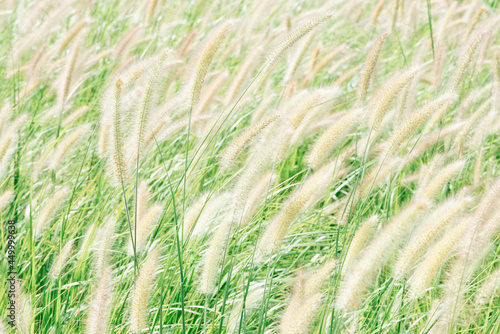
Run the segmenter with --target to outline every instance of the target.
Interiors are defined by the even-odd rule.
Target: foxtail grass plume
[[[484,11],[484,9],[482,6],[478,8],[478,9],[472,18],[467,27],[466,32],[464,39],[466,41],[471,34],[474,30],[474,29],[477,25]]]
[[[312,30],[306,39],[305,38],[299,47],[298,45],[298,49],[294,54],[292,58],[287,67],[286,73],[285,74],[284,81],[286,84],[290,84],[296,73],[305,54],[310,46],[316,35],[316,30]]]
[[[414,298],[421,296],[425,293],[431,281],[434,277],[438,269],[457,243],[464,233],[469,223],[466,219],[447,232],[443,237],[434,247],[430,249],[423,262],[419,266],[414,275],[410,281],[410,285],[409,294]]]
[[[387,148],[383,156],[391,156],[397,153],[402,143],[411,136],[416,129],[431,115],[439,108],[447,106],[456,99],[456,95],[452,94],[445,94],[428,103],[412,114],[396,131],[389,139],[387,143]]]
[[[148,203],[150,199],[151,195],[149,188],[146,181],[141,181],[137,189],[137,196],[136,213],[137,221],[140,221],[142,219],[146,212],[148,207]]]
[[[81,37],[76,40],[69,56],[69,58],[61,75],[61,81],[58,94],[58,105],[62,107],[66,101],[68,97],[70,90],[72,84],[73,86],[75,79],[75,75],[77,64],[78,59],[80,55],[83,42]]]
[[[479,151],[476,157],[475,164],[474,162],[473,180],[473,184],[474,188],[478,188],[480,186],[481,180],[482,168],[484,167],[482,166],[484,155],[484,149],[480,148],[479,147]]]
[[[280,328],[282,334],[296,334],[307,333],[310,325],[317,310],[321,304],[321,293],[316,293],[307,297],[301,304],[294,313],[294,316],[288,321],[282,321]]]
[[[364,104],[371,79],[377,63],[382,47],[389,33],[385,32],[378,37],[375,41],[367,56],[361,72],[356,92],[357,102],[360,105]]]
[[[73,26],[61,40],[58,45],[57,48],[56,53],[59,53],[63,51],[75,38],[88,24],[89,23],[85,20],[81,20],[73,25]]]
[[[359,72],[360,65],[358,65],[345,72],[336,79],[331,85],[331,87],[341,87],[353,77],[355,76],[355,74]]]
[[[474,275],[481,263],[487,256],[494,240],[500,231],[500,212],[494,208],[495,213],[487,218],[481,227],[480,211],[471,222],[471,226],[466,230],[463,238],[457,248],[457,259],[451,268],[449,273],[445,291],[447,298],[443,306],[443,313],[439,324],[449,327],[454,325],[457,320],[462,320],[462,311],[465,304],[465,295],[466,289],[464,289],[474,277]],[[481,201],[480,206],[486,202]]]
[[[493,58],[493,79],[494,77],[493,85],[493,89],[492,93],[493,97],[493,104],[495,109],[494,109],[497,114],[500,110],[500,52],[498,51],[494,53]]]
[[[450,83],[448,87],[448,92],[456,93],[460,85],[462,85],[465,74],[469,66],[472,61],[472,59],[482,40],[484,35],[484,31],[479,31],[471,36],[470,40],[464,47],[459,59],[458,65],[455,71],[450,80]]]
[[[124,90],[128,88],[135,83],[146,73],[151,70],[155,68],[158,64],[163,62],[166,56],[169,52],[168,50],[164,50],[159,53],[149,57],[143,59],[130,66],[124,71],[120,73],[115,82],[119,80],[121,81],[121,88]]]
[[[228,72],[226,71],[220,74],[216,77],[212,79],[208,85],[203,90],[201,94],[199,103],[195,107],[192,113],[192,117],[195,118],[209,111],[211,105],[214,101],[214,98],[221,89],[224,84],[227,80],[229,76]]]
[[[204,210],[201,211],[199,215],[198,220],[195,225],[192,229],[191,236],[197,237],[201,237],[210,231],[214,227],[218,225],[221,219],[223,219],[225,214],[227,214],[229,207],[226,205],[231,197],[231,192],[222,192],[224,193],[213,194],[208,201],[205,206]]]
[[[55,280],[59,277],[62,271],[66,265],[72,251],[74,247],[74,240],[70,240],[69,242],[65,244],[61,251],[61,252],[57,257],[52,266],[50,270],[50,277]]]
[[[345,51],[345,44],[337,47],[332,48],[332,50],[322,57],[316,62],[314,62],[314,65],[304,78],[302,82],[302,86],[306,86],[308,82],[312,81],[324,68]]]
[[[353,190],[351,195],[342,201],[340,207],[344,209],[337,211],[337,221],[341,224],[345,224],[351,213],[351,212],[355,210],[359,203],[361,203],[363,199],[366,199],[370,192],[377,188],[381,185],[383,180],[387,178],[397,168],[401,168],[404,161],[400,158],[393,158],[387,162],[374,165],[361,179]]]
[[[49,168],[53,170],[57,170],[60,164],[63,160],[66,155],[72,150],[83,137],[89,129],[89,126],[84,125],[70,132],[59,144],[56,151],[52,155],[48,161]]]
[[[232,81],[230,85],[226,94],[225,103],[228,107],[232,103],[236,101],[239,93],[247,78],[252,72],[258,59],[262,52],[262,48],[256,48],[248,54],[245,59],[236,75]]]
[[[370,21],[370,25],[376,25],[378,19],[386,3],[386,0],[379,0],[376,4],[373,10]]]
[[[59,5],[54,8],[50,8],[47,15],[43,21],[34,29],[27,33],[16,41],[12,48],[13,52],[12,53],[13,60],[17,62],[28,50],[41,41],[45,40],[50,31],[62,19],[67,12],[70,6]],[[32,22],[36,22],[36,19],[28,23],[24,26],[34,26]],[[45,11],[47,9],[42,6],[42,11]]]
[[[417,73],[420,69],[413,67],[401,73],[396,75],[380,88],[370,102],[368,108],[370,111],[370,125],[374,130],[378,131],[385,115],[390,105],[399,93],[411,80]]]
[[[412,162],[414,161],[430,148],[444,140],[449,140],[448,136],[449,137],[459,131],[465,123],[463,122],[459,122],[455,124],[451,124],[426,135],[421,138],[416,138],[410,143],[413,148],[407,157],[408,162]]]
[[[182,118],[173,122],[169,124],[165,121],[160,120],[156,124],[151,131],[147,133],[144,143],[144,147],[146,148],[150,145],[156,146],[157,143],[160,143],[172,137],[173,135],[182,130],[189,127],[191,129],[195,128],[199,123],[203,123],[203,122],[211,119],[211,115],[200,115],[196,116]]]
[[[179,47],[177,51],[178,57],[184,57],[189,51],[190,47],[198,32],[197,29],[193,29],[184,39],[182,43]]]
[[[319,290],[325,279],[329,276],[336,265],[336,260],[329,260],[322,267],[318,269],[311,275],[308,278],[303,271],[299,272],[296,278],[296,282],[290,299],[281,320],[280,327],[281,333],[295,333],[299,334],[308,332],[309,325],[313,319],[315,313],[321,302],[321,294]]]
[[[277,154],[278,160],[282,160],[286,154],[294,135],[297,135],[300,126],[304,125],[304,119],[309,115],[314,113],[313,108],[319,107],[315,110],[319,109],[322,104],[324,104],[335,95],[335,89],[318,89],[304,96],[299,95],[288,103],[293,104],[296,100],[298,104],[294,109],[293,114],[289,115],[285,125],[283,125],[283,132],[277,135],[279,143],[278,153]]]
[[[148,301],[156,269],[160,254],[159,249],[153,249],[148,256],[141,268],[138,276],[136,282],[132,296],[130,314],[130,330],[134,333],[140,333],[147,328],[148,306]]]
[[[308,164],[313,168],[318,168],[331,152],[343,137],[352,127],[359,118],[360,114],[360,110],[353,110],[348,112],[345,116],[340,119],[321,136],[315,143],[307,157]]]
[[[183,225],[181,229],[179,229],[179,236],[182,240],[186,240],[191,232],[194,228],[197,223],[198,219],[207,205],[209,198],[209,193],[203,194],[190,206],[186,212],[182,223]]]
[[[404,166],[404,160],[398,157],[395,157],[381,165],[376,165],[368,171],[360,182],[355,190],[355,194],[353,200],[353,205],[362,199],[369,195],[369,193],[379,186],[381,182],[397,169]]]
[[[116,60],[120,58],[121,56],[125,54],[127,49],[133,40],[135,36],[139,33],[142,28],[140,25],[130,30],[130,32],[125,35],[115,47],[112,54],[112,58]]]
[[[209,243],[204,255],[202,263],[202,270],[200,276],[200,280],[199,291],[206,295],[213,295],[216,291],[216,286],[220,265],[222,252],[228,241],[231,235],[231,231],[235,223],[230,215],[229,217],[223,220],[215,231]]]
[[[346,275],[351,269],[354,263],[358,257],[368,239],[373,232],[374,227],[378,220],[378,216],[375,215],[366,220],[356,232],[353,238],[349,244],[347,253],[344,259],[342,266],[342,275]]]
[[[101,123],[100,131],[100,135],[98,141],[98,152],[99,156],[103,157],[109,154],[110,148],[110,142],[109,144],[110,136],[111,126],[103,120]]]
[[[322,103],[326,103],[328,99],[332,99],[336,93],[336,89],[331,89],[321,88],[323,89],[318,89],[308,94],[304,98],[300,98],[300,102],[298,104],[294,109],[293,114],[289,116],[288,121],[289,126],[294,130],[298,128],[312,108],[316,107]]]
[[[328,261],[322,266],[309,276],[307,280],[304,283],[304,292],[306,296],[314,293],[319,291],[323,283],[331,274],[337,263],[336,259]]]
[[[293,319],[300,307],[303,302],[304,296],[304,286],[307,278],[304,270],[299,270],[295,277],[295,282],[292,289],[291,295],[286,308],[282,316],[281,321],[280,327],[281,331],[286,330],[288,325],[293,321]]]
[[[14,120],[10,123],[6,129],[6,134],[15,133],[19,132],[22,127],[28,118],[28,115],[24,113],[22,114],[21,114]]]
[[[23,290],[21,284],[21,280],[17,279],[14,284],[16,293],[14,298],[16,309],[16,316],[14,322],[17,333],[27,334],[31,333],[31,329],[33,325],[34,317],[31,300],[30,296],[26,295]]]
[[[275,98],[275,94],[271,94],[265,98],[259,105],[257,109],[253,112],[252,117],[251,124],[254,124],[263,118],[266,113],[270,110],[272,105]]]
[[[110,267],[104,267],[96,286],[92,300],[90,304],[87,320],[87,334],[103,334],[107,333],[108,329],[109,316],[111,312],[112,294],[112,271]]]
[[[398,214],[394,216],[382,230],[380,230],[371,242],[365,249],[357,262],[353,266],[351,271],[343,280],[336,302],[336,308],[349,312],[356,310],[359,306],[366,290],[372,282],[374,276],[379,267],[385,263],[388,259],[389,254],[399,246],[404,237],[408,233],[408,229],[421,212],[425,207],[418,203],[412,202]]]
[[[73,111],[70,115],[66,116],[62,121],[62,126],[65,127],[72,123],[78,119],[79,119],[89,111],[89,107],[87,106],[82,106]]]
[[[277,120],[281,116],[278,114],[273,114],[266,117],[260,121],[254,124],[247,129],[239,136],[234,140],[229,145],[221,154],[220,162],[223,168],[227,168],[231,167],[235,162],[237,158],[248,144],[264,129],[271,124]]]
[[[38,216],[35,226],[35,236],[39,236],[44,230],[48,224],[63,205],[66,201],[70,193],[70,189],[65,186],[55,192],[51,197],[44,205]]]
[[[400,278],[406,274],[416,262],[418,258],[442,230],[453,221],[458,214],[464,209],[471,200],[469,197],[463,197],[449,200],[440,205],[422,222],[423,228],[407,245],[400,255],[394,267],[394,276]]]
[[[108,217],[103,227],[99,230],[100,238],[98,247],[94,255],[94,267],[97,277],[100,277],[101,273],[103,273],[104,269],[108,264],[112,250],[113,244],[113,239],[116,227],[115,217]]]
[[[135,162],[138,156],[143,151],[146,132],[150,123],[153,94],[154,90],[157,85],[157,78],[164,62],[169,55],[170,51],[167,49],[164,50],[156,57],[154,62],[151,67],[144,94],[136,111],[136,118],[131,143],[129,146],[132,150],[129,154],[130,155],[129,164]]]
[[[484,117],[491,110],[492,106],[493,99],[491,98],[481,104],[481,106],[474,112],[461,131],[457,135],[455,139],[453,144],[454,148],[459,149],[460,152],[463,153],[464,147],[463,147],[465,139],[468,134],[480,118]]]
[[[12,200],[14,196],[14,191],[10,189],[5,191],[0,194],[0,210],[4,209]]]
[[[244,333],[258,330],[302,334],[334,331],[358,333],[411,331],[443,334],[468,331],[491,332],[500,313],[492,299],[498,263],[494,263],[500,231],[498,145],[500,126],[500,15],[479,1],[434,1],[397,0],[353,1],[339,7],[339,1],[243,1],[235,5],[221,0],[176,6],[163,0],[93,2],[89,0],[5,0],[0,6],[0,19],[13,39],[4,69],[3,93],[0,103],[0,216],[17,220],[18,246],[25,243],[29,251],[17,259],[24,286],[15,289],[28,303],[16,302],[18,332],[87,332],[91,333],[175,331]],[[165,266],[157,266],[160,256],[155,244],[165,245]],[[171,287],[155,286],[155,272]],[[68,253],[66,245],[72,239],[78,248]]]
[[[302,25],[297,28],[292,32],[270,52],[267,58],[267,66],[272,67],[284,54],[287,50],[299,40],[303,37],[309,33],[318,26],[331,18],[333,14],[329,13],[314,19]]]
[[[264,295],[264,288],[257,288],[250,292],[249,292],[245,299],[237,301],[230,314],[226,328],[227,333],[230,334],[236,333],[238,329],[241,330],[240,325],[240,321],[242,316],[246,318],[242,313],[244,312],[248,315],[252,310],[253,312],[262,300]]]
[[[158,0],[149,0],[146,12],[146,21],[147,23],[151,23],[152,19],[153,19],[155,10],[157,6]]]
[[[496,294],[499,290],[500,286],[500,269],[497,269],[491,273],[486,279],[482,285],[477,291],[475,297],[475,305],[474,309],[478,309],[486,304],[495,298]]]
[[[113,100],[110,102],[113,104],[112,109],[113,116],[111,128],[111,135],[112,139],[110,144],[111,152],[111,161],[115,179],[118,184],[122,184],[129,179],[127,162],[125,158],[124,147],[124,130],[121,102],[122,88],[123,82],[121,79],[117,79],[113,85]]]
[[[442,168],[429,182],[418,194],[418,199],[423,201],[432,200],[449,180],[463,169],[465,165],[465,161],[459,160],[448,165]]]
[[[443,118],[448,110],[449,109],[447,105],[442,105],[444,106],[439,107],[436,111],[431,117],[429,121],[427,123],[423,131],[423,133],[429,133]]]
[[[276,141],[271,141],[267,148],[260,146],[252,156],[250,156],[233,188],[232,192],[233,200],[232,209],[234,212],[233,216],[239,218],[243,216],[243,212],[250,192],[254,185],[271,166],[273,159],[273,154],[276,149]]]
[[[330,13],[316,18],[298,27],[293,31],[283,40],[276,46],[274,47],[268,55],[265,70],[262,74],[263,79],[267,78],[277,62],[282,58],[286,51],[301,39],[305,36],[310,33],[316,28],[323,23],[330,19],[334,14]]]
[[[137,226],[133,229],[132,233],[134,234],[135,248],[135,252],[141,252],[145,247],[148,240],[149,235],[154,225],[160,218],[163,211],[163,206],[159,204],[155,204],[145,212],[143,216],[138,222]],[[134,255],[134,248],[130,239],[128,250],[129,255]]]
[[[16,147],[18,138],[17,134],[10,132],[0,138],[0,176],[2,176],[8,171],[8,167],[10,163],[12,155],[13,155]]]
[[[319,192],[323,191],[330,183],[336,163],[330,163],[309,176],[302,186],[297,189],[284,204],[281,210],[273,219],[264,231],[257,244],[256,259],[257,262],[262,261],[264,256],[281,247],[284,238],[290,226],[300,212],[312,197]]]
[[[487,249],[492,238],[500,230],[500,213],[494,205],[496,199],[500,193],[500,179],[497,179],[486,191],[479,203],[473,216],[470,220],[470,226],[466,231],[458,245],[456,258],[450,266],[444,284],[443,295],[443,299],[439,306],[439,316],[436,323],[434,332],[438,333],[452,327],[460,316],[461,311],[465,304],[464,297],[465,289],[463,289],[474,276],[473,275],[484,258],[488,254]]]
[[[9,120],[11,116],[11,114],[13,110],[12,104],[8,101],[5,101],[0,109],[0,135],[6,126],[6,124]]]
[[[249,193],[248,196],[240,223],[240,226],[243,227],[250,223],[253,215],[259,206],[265,198],[266,192],[271,189],[273,178],[273,172],[266,172],[261,178],[254,186]]]
[[[232,22],[226,22],[217,28],[207,43],[200,52],[195,66],[186,85],[185,90],[187,99],[188,107],[194,107],[199,102],[200,92],[205,80],[206,75],[215,55],[232,28]]]

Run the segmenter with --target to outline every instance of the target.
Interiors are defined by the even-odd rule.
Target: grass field
[[[498,1],[396,0],[360,1],[282,1],[48,0],[0,1],[0,204],[2,261],[0,271],[0,333],[500,333],[500,49]]]

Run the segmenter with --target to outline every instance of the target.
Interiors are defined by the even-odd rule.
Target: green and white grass
[[[465,244],[478,214],[475,208],[499,176],[500,148],[498,65],[500,46],[497,1],[293,1],[83,1],[11,1],[1,3],[0,94],[2,109],[0,140],[13,155],[1,152],[0,206],[2,255],[7,253],[7,220],[17,220],[16,259],[18,284],[16,291],[16,330],[7,324],[8,258],[2,256],[0,301],[2,333],[128,333],[138,326],[135,311],[146,315],[144,333],[255,333],[425,333],[432,331],[454,333],[500,333],[499,277],[490,277],[499,267],[499,229],[492,229],[470,277],[464,274],[452,320],[436,330],[440,304],[447,296],[448,274],[462,254],[476,254],[457,243],[445,257],[424,296],[413,299],[409,294],[409,280],[424,258],[425,251],[403,279],[393,276],[394,264],[405,245],[416,235],[425,216],[446,199],[468,194],[472,201],[425,249],[430,250],[446,232],[464,219],[472,222],[462,238]],[[107,94],[123,67],[167,50],[171,50],[150,86],[143,128],[147,136],[161,120],[166,124],[129,167],[130,178],[118,183],[112,173],[112,145],[103,138],[114,99]],[[422,211],[397,237],[398,246],[388,253],[362,289],[359,307],[339,309],[337,299],[350,275],[342,276],[344,261],[356,231],[373,215],[379,215],[371,233],[359,246],[366,250],[398,213],[415,200],[426,179],[462,158],[464,167],[440,187],[435,197],[419,204]],[[315,169],[310,168],[308,156],[318,138],[345,115],[361,108],[358,122],[339,138],[319,166],[338,160],[329,177],[316,184],[326,188],[299,209],[277,250],[258,259],[259,238],[291,197],[305,189]],[[384,143],[415,110],[447,92],[470,40],[489,27],[456,89],[457,98],[434,123],[420,126],[407,136],[396,155],[400,158],[380,183],[371,185],[358,201],[354,201],[357,188],[365,175],[382,160],[376,146]],[[218,26],[231,21],[231,29],[206,67],[207,74],[200,91],[202,101],[219,75],[227,75],[201,112],[185,92],[198,55]],[[263,153],[267,154],[257,166],[271,175],[260,202],[245,227],[233,222],[223,234],[236,202],[249,199],[237,197],[238,185]],[[392,76],[415,65],[420,71],[390,104],[378,134],[370,125],[373,96]],[[122,94],[121,124],[123,148],[137,155],[132,134],[148,80],[148,72]],[[221,153],[253,124],[276,112],[281,116],[259,133],[228,168],[221,167]],[[304,133],[284,148],[278,145],[297,106],[309,92],[322,88],[331,96],[315,104],[291,134]],[[361,70],[374,42],[383,32],[389,32],[368,85],[366,101],[356,101]],[[307,292],[300,281],[335,260],[331,273],[327,270],[316,291],[301,297],[298,308],[283,316],[294,297]],[[131,240],[141,232],[137,212],[158,204],[162,213],[152,222],[142,251]],[[182,234],[187,214],[202,196],[201,213],[190,213],[196,224],[208,209],[215,214],[205,232]],[[465,134],[461,151],[453,141],[489,95],[492,103]],[[202,293],[210,244],[221,249],[208,264],[215,277],[213,293]],[[308,34],[285,36],[298,27],[331,11],[332,16]],[[150,189],[146,207],[137,200],[139,184],[144,181]],[[127,33],[141,25],[118,59],[114,55]],[[85,18],[87,25],[59,49],[69,30]],[[477,305],[482,286],[490,278],[493,294]],[[294,76],[287,82],[283,81],[300,51],[305,50]],[[410,159],[411,150],[430,137],[431,144],[414,159]],[[488,209],[487,221],[499,221],[496,199]],[[429,177],[424,174],[438,153],[440,166]],[[242,80],[231,100],[228,95],[235,79]],[[156,111],[169,101],[173,104],[165,116]],[[78,117],[66,118],[82,106],[89,107]],[[450,135],[438,136],[455,123],[459,127]],[[338,86],[331,85],[352,69],[352,74]],[[285,52],[271,66],[276,50]],[[159,251],[157,264],[146,261]],[[248,185],[257,187],[260,173]],[[314,67],[331,55],[323,68]],[[466,106],[468,96],[479,97]],[[172,130],[183,118],[185,126]],[[149,278],[146,266],[154,267]]]

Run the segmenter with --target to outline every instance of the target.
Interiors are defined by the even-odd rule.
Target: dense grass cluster
[[[1,35],[0,90],[0,206],[2,255],[8,252],[7,220],[16,220],[15,258],[17,271],[14,298],[8,299],[8,257],[1,257],[0,333],[415,333],[500,333],[500,211],[497,203],[500,196],[500,20],[496,2],[423,0],[332,1],[277,1],[39,0],[7,0],[0,4]],[[12,299],[16,306],[16,319],[10,325],[7,308]]]

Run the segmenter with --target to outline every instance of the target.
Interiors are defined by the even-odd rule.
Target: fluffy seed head
[[[449,84],[448,91],[453,93],[457,92],[458,88],[462,84],[464,76],[471,61],[482,40],[484,35],[484,31],[481,31],[472,36],[470,42],[464,46],[464,50],[461,55],[459,61],[458,65],[451,79]]]
[[[428,216],[423,223],[424,228],[405,248],[399,257],[394,268],[395,277],[401,277],[410,270],[418,258],[440,231],[453,221],[453,220],[471,200],[471,198],[465,197],[466,198],[454,199],[443,203]]]
[[[335,147],[348,130],[352,127],[359,118],[360,110],[354,110],[349,112],[339,120],[322,135],[315,143],[307,158],[309,165],[313,168],[318,168]]]
[[[51,268],[50,273],[50,277],[54,280],[58,278],[61,273],[62,269],[64,268],[71,253],[74,247],[74,240],[70,240],[62,249],[60,254],[58,255]]]
[[[221,154],[220,163],[224,168],[228,168],[232,166],[240,154],[247,145],[264,129],[271,124],[277,120],[281,116],[278,114],[273,114],[266,117],[260,121],[251,126],[247,129],[230,144]]]
[[[258,241],[256,256],[257,261],[263,260],[264,256],[272,252],[280,247],[287,232],[290,226],[299,213],[316,194],[322,192],[330,185],[336,164],[330,163],[317,171],[308,178],[303,185],[294,192],[286,202],[278,214],[267,227],[263,234]]]
[[[311,322],[318,308],[321,304],[321,293],[316,293],[307,297],[293,315],[293,318],[282,322],[280,326],[281,333],[286,334],[297,334],[306,333]]]
[[[0,194],[0,210],[1,210],[8,205],[13,198],[14,196],[14,191],[12,190],[7,190]]]
[[[392,156],[398,151],[402,143],[411,136],[416,129],[433,113],[438,109],[445,106],[449,106],[456,98],[456,95],[452,94],[445,94],[428,103],[418,110],[413,113],[398,129],[391,137],[388,141],[386,152],[382,156]]]
[[[112,292],[112,272],[110,267],[105,267],[103,269],[91,302],[87,319],[87,333],[92,334],[102,334],[107,332],[109,318],[109,314],[111,310]]]
[[[223,220],[215,231],[210,241],[207,249],[204,255],[202,266],[202,271],[200,277],[200,284],[199,288],[200,292],[206,295],[211,295],[216,292],[217,277],[219,272],[222,251],[228,240],[232,228],[234,224],[232,218],[227,218]]]
[[[356,259],[360,253],[367,240],[373,232],[374,227],[378,220],[378,216],[375,215],[371,217],[363,223],[363,225],[358,229],[348,247],[349,247],[342,266],[342,274],[345,276],[350,270]]]
[[[245,309],[243,311],[243,301],[238,301],[231,312],[226,329],[228,334],[232,334],[236,332],[239,327],[240,323],[240,319],[242,315],[242,312],[247,312],[247,314],[252,311],[258,306],[260,301],[262,301],[264,293],[264,288],[258,288],[253,291],[249,292],[246,297],[244,305]]]
[[[383,45],[389,33],[385,32],[378,37],[375,42],[367,56],[365,63],[362,68],[356,93],[357,101],[358,103],[363,104],[366,98],[368,88],[370,84],[371,78],[378,60],[379,55]]]
[[[60,164],[68,153],[83,137],[88,130],[90,126],[84,125],[70,132],[58,146],[57,149],[51,157],[51,158],[48,162],[49,168],[53,170],[57,170]]]
[[[130,316],[130,330],[134,333],[140,333],[147,327],[147,307],[152,283],[160,254],[159,249],[154,249],[148,256],[141,268],[139,275],[137,279],[132,297]]]
[[[418,297],[424,294],[434,276],[438,269],[464,233],[469,222],[466,220],[456,226],[447,233],[443,237],[428,253],[425,259],[416,272],[410,281],[410,295],[414,298]]]
[[[318,26],[331,18],[333,14],[330,13],[314,19],[302,25],[297,28],[292,32],[270,52],[267,58],[267,66],[270,68],[281,58],[288,49],[303,37],[309,33]]]
[[[192,107],[198,103],[200,95],[201,89],[204,83],[206,75],[215,55],[230,31],[232,26],[232,22],[226,22],[217,28],[210,39],[201,51],[196,64],[189,80],[186,86],[186,94],[188,107]]]
[[[450,179],[461,171],[465,165],[465,161],[460,160],[446,166],[439,171],[434,177],[426,186],[422,188],[422,192],[418,195],[420,196],[419,200],[426,201],[432,201],[437,194]]]
[[[111,128],[111,161],[116,182],[120,185],[128,179],[128,169],[124,151],[124,142],[123,124],[121,105],[121,98],[123,81],[121,79],[117,79],[113,85],[113,91],[112,108],[113,118]]]
[[[35,235],[38,236],[42,233],[46,226],[57,212],[63,205],[67,199],[67,198],[70,193],[70,189],[65,186],[54,193],[48,201],[43,207],[38,217],[35,230]]]
[[[488,276],[483,284],[476,293],[475,300],[475,310],[483,306],[489,302],[498,290],[500,286],[500,269],[497,269],[492,273]]]
[[[391,219],[388,223],[374,238],[362,253],[359,259],[354,265],[351,271],[343,280],[336,302],[337,308],[348,312],[356,310],[361,302],[364,294],[366,290],[372,282],[374,276],[377,271],[388,259],[392,251],[397,248],[407,233],[411,224],[424,208],[417,203],[413,202]]]
[[[155,204],[145,212],[143,216],[139,221],[136,230],[132,232],[135,236],[134,240],[136,244],[136,252],[141,252],[145,247],[151,230],[153,226],[158,220],[161,216],[163,210],[163,206],[159,204]],[[129,247],[129,255],[133,255],[133,247],[130,240]]]
[[[376,94],[370,103],[369,108],[371,110],[370,119],[370,124],[377,132],[391,103],[399,93],[410,81],[417,73],[420,69],[413,67],[389,80]]]

